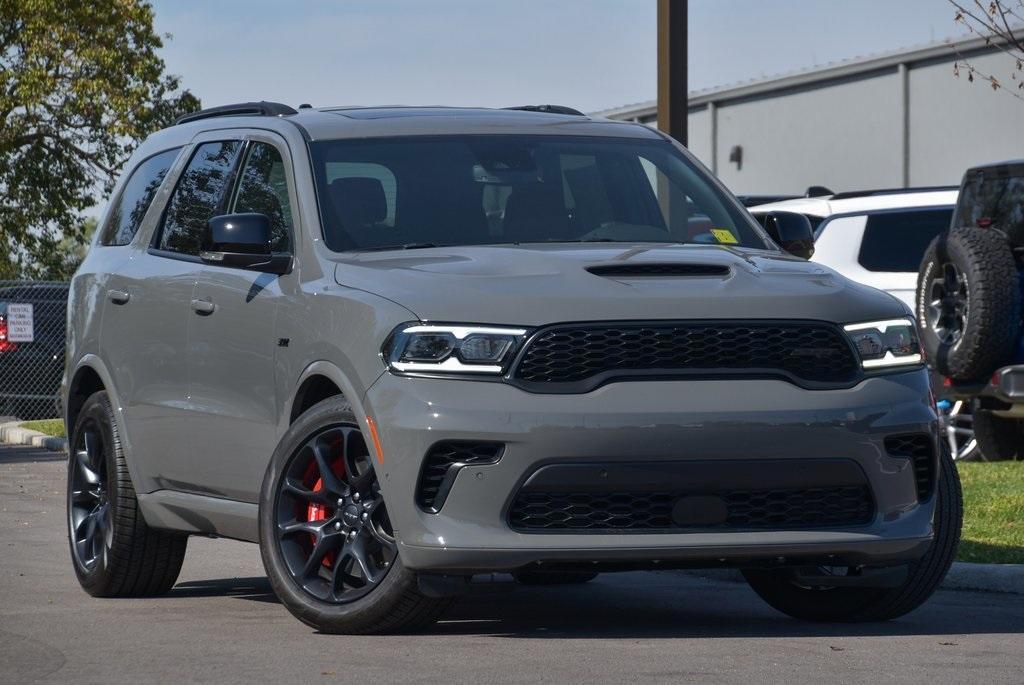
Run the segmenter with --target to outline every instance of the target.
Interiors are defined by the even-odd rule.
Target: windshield
[[[666,242],[703,243],[768,248],[751,218],[668,142],[609,138],[501,135],[480,136],[469,135],[313,142],[311,146],[326,244],[335,251],[452,245],[565,242]]]

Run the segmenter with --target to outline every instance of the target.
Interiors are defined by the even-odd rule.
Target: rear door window
[[[867,218],[858,260],[865,269],[876,272],[917,272],[927,246],[939,233],[949,228],[953,211],[949,208],[899,211],[869,214]]]
[[[197,147],[188,165],[178,182],[165,210],[163,225],[157,247],[161,250],[198,256],[209,219],[224,213],[237,157],[242,145],[238,140],[203,143]]]
[[[129,244],[135,236],[150,205],[165,176],[178,155],[180,148],[174,148],[149,157],[135,167],[113,205],[100,237],[100,244],[108,246],[120,246]]]

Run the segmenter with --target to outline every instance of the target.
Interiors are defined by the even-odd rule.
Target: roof
[[[390,106],[386,107],[363,107],[304,109],[286,119],[302,127],[311,139],[444,134],[492,134],[497,133],[524,134],[596,135],[656,139],[660,136],[645,126],[628,125],[618,122],[578,115],[552,112],[460,107],[425,107]]]
[[[957,201],[958,190],[928,190],[916,192],[912,189],[894,191],[894,192],[833,199],[834,196],[814,198],[800,198],[750,207],[751,213],[762,213],[770,211],[784,211],[795,212],[822,218],[838,214],[918,207],[953,207]]]
[[[734,100],[775,95],[778,91],[817,86],[840,79],[863,77],[897,68],[901,64],[909,66],[921,63],[956,59],[958,53],[965,56],[999,50],[999,46],[988,43],[986,36],[962,39],[948,39],[924,45],[842,60],[783,74],[690,92],[688,96],[688,104],[691,109],[698,109],[710,103],[720,104]],[[618,119],[649,118],[657,114],[657,100],[650,100],[591,113],[595,116]],[[1014,30],[1015,35],[1024,38],[1024,26]]]

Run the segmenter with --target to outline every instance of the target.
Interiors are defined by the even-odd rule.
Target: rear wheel
[[[298,419],[284,436],[269,466],[260,500],[260,539],[263,562],[274,591],[292,614],[308,625],[327,633],[371,633],[413,630],[432,624],[451,600],[430,598],[419,593],[416,575],[402,565],[392,527],[370,452],[349,404],[338,396],[317,404]]]
[[[795,618],[814,621],[833,621],[856,622],[887,620],[901,616],[915,609],[930,597],[938,587],[953,561],[960,536],[962,521],[962,495],[956,467],[947,450],[942,449],[934,521],[934,541],[925,556],[909,565],[905,581],[897,587],[887,588],[805,585],[792,570],[772,570],[750,569],[743,572],[746,579],[756,593],[772,607]],[[816,570],[816,577],[827,574],[845,576],[858,571],[849,567],[829,567]]]
[[[164,594],[174,585],[183,563],[187,541],[187,535],[149,528],[143,519],[124,457],[112,407],[106,392],[100,391],[89,397],[81,409],[71,436],[67,484],[67,507],[70,550],[75,571],[81,585],[89,594],[99,597],[125,597]]]
[[[980,452],[980,458],[985,461],[1012,461],[1024,459],[1024,420],[995,416],[991,411],[976,407],[974,413],[975,421],[974,425],[975,433]]]

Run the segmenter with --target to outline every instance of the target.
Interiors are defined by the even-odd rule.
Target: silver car
[[[897,299],[806,261],[814,248],[809,224],[800,214],[773,213],[762,227],[683,147],[647,126],[589,118],[565,107],[299,109],[262,101],[203,110],[148,138],[133,155],[71,290],[63,397],[70,438],[68,517],[72,563],[84,589],[95,596],[147,596],[171,590],[192,533],[257,542],[274,591],[297,619],[326,632],[410,630],[432,623],[477,574],[507,573],[522,583],[580,583],[611,570],[738,567],[759,595],[782,612],[809,620],[881,620],[905,614],[930,597],[952,561],[962,521],[959,481],[937,432],[936,413],[910,312]]]

